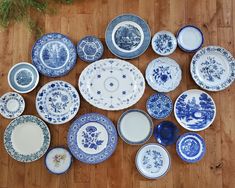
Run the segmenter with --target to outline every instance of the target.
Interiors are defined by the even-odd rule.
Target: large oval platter
[[[78,83],[80,91],[85,100],[95,107],[105,110],[119,110],[127,108],[137,103],[142,96],[144,92],[145,88],[145,83],[144,78],[142,74],[137,67],[125,61],[118,59],[104,59],[95,62],[90,65],[84,69],[80,76]]]

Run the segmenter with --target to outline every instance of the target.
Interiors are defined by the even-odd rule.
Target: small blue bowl
[[[154,136],[157,142],[165,146],[173,144],[176,142],[179,136],[179,130],[176,125],[172,122],[168,121],[163,121],[154,128]]]

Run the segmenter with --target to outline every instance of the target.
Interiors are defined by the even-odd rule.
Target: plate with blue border
[[[125,59],[132,59],[137,57],[144,53],[148,47],[150,43],[151,39],[151,35],[149,27],[147,23],[141,18],[133,14],[123,14],[113,19],[109,24],[106,30],[105,36],[105,40],[107,45],[109,49],[112,53],[120,58]]]
[[[105,116],[97,113],[89,113],[81,116],[73,122],[69,129],[67,139],[68,146],[73,156],[80,161],[84,163],[91,164],[95,164],[100,163],[108,159],[112,155],[116,148],[118,139],[117,132],[115,127],[112,121]]]
[[[40,73],[46,76],[51,77],[58,77],[66,75],[71,69],[75,66],[77,58],[76,48],[70,39],[66,36],[62,34],[58,33],[47,33],[37,40],[34,45],[32,49],[32,61],[35,66]]]
[[[216,114],[216,106],[214,101],[210,95],[205,92],[201,90],[196,89],[192,89],[184,92],[176,99],[174,107],[174,114],[176,119],[181,126],[188,130],[193,131],[200,131],[205,129],[209,127],[213,122],[215,118]]]
[[[182,135],[181,135],[176,144],[176,149],[177,153],[182,160],[189,163],[195,163],[201,160],[204,156],[206,152],[206,145],[204,140],[199,134],[195,133],[186,133]]]

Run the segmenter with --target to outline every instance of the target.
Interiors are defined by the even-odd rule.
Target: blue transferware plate
[[[180,158],[186,162],[190,163],[194,163],[200,161],[204,156],[206,152],[206,145],[204,140],[199,134],[193,133],[186,133],[182,135],[181,135],[176,144],[176,151]]]
[[[105,37],[106,43],[109,49],[112,53],[120,58],[125,59],[132,59],[137,57],[144,53],[150,44],[151,36],[150,30],[148,24],[141,18],[133,14],[123,14],[113,19],[109,24],[106,30]]]
[[[50,132],[46,124],[40,119],[35,116],[29,115],[24,115],[18,117],[10,122],[10,123],[5,130],[4,135],[4,145],[6,150],[11,157],[16,160],[20,162],[26,162],[26,163],[35,161],[42,157],[46,152],[49,147],[51,138],[50,136]]]
[[[177,46],[177,42],[175,37],[174,34],[168,31],[159,31],[153,36],[151,44],[152,44],[152,49],[159,55],[166,56],[171,54],[175,51]]]
[[[86,62],[92,63],[93,62],[98,60],[102,57],[104,50],[102,42],[96,37],[94,36],[86,36],[79,41],[77,45],[77,52],[80,59]]]
[[[8,83],[11,88],[15,91],[19,93],[28,93],[34,89],[37,85],[39,81],[39,74],[37,70],[33,65],[26,62],[22,62],[13,66],[10,70],[8,74]]]
[[[152,143],[142,146],[137,152],[135,161],[137,169],[138,170],[140,174],[149,179],[157,179],[166,175],[166,174],[169,170],[171,165],[171,161],[169,152],[166,149],[166,148],[158,144]]]
[[[112,121],[105,116],[97,113],[88,113],[90,114],[85,114],[81,116],[73,122],[69,129],[67,140],[68,146],[71,152],[75,158],[82,162],[89,164],[95,164],[100,163],[108,159],[112,155],[116,148],[118,139],[116,129]]]
[[[179,130],[175,124],[173,122],[169,121],[164,121],[162,122],[156,126],[155,125],[154,132],[154,136],[156,140],[156,141],[165,146],[173,144],[176,142],[179,136]]]
[[[156,119],[161,119],[165,118],[169,116],[172,110],[173,106],[171,98],[161,93],[156,93],[149,97],[146,103],[146,107],[147,111],[150,115],[151,116]]]
[[[216,107],[215,103],[210,95],[205,92],[201,90],[193,89],[184,92],[176,99],[174,107],[174,114],[176,119],[181,126],[188,130],[193,131],[199,131],[203,130],[207,128],[211,125],[215,118],[216,114]]]
[[[25,103],[24,99],[20,94],[13,92],[7,92],[9,93],[5,93],[0,99],[0,114],[4,117],[9,119],[13,119],[21,115],[23,112],[25,108]]]
[[[231,53],[225,49],[221,47],[217,46],[208,46],[203,48],[194,55],[191,62],[191,66],[190,69],[192,77],[196,83],[198,85],[202,88],[206,90],[213,91],[218,91],[223,90],[230,86],[233,82],[235,78],[235,60]]]
[[[181,49],[182,50],[186,52],[194,52],[201,48],[202,44],[203,46],[204,39],[202,31],[197,27],[193,25],[186,25],[179,30],[177,34],[177,41],[178,45]]]
[[[33,63],[40,73],[46,76],[53,77],[58,77],[66,75],[75,65],[76,64],[77,56],[76,49],[74,45],[70,39],[66,36],[59,33],[49,33],[44,35],[39,39],[37,40],[32,49],[32,59]]]
[[[53,174],[57,174],[57,175],[66,173],[69,169],[70,168],[73,161],[71,153],[65,148],[63,147],[54,147],[50,149],[49,150],[45,157],[45,165],[49,172]]]
[[[47,122],[51,124],[63,124],[71,120],[77,113],[79,109],[80,105],[80,98],[78,93],[76,89],[69,83],[64,81],[56,80],[57,81],[52,81],[44,85],[38,92],[36,98],[36,109],[39,115]]]
[[[179,85],[181,81],[182,77],[182,72],[180,67],[176,62],[176,61],[170,58],[166,57],[161,57],[155,59],[148,64],[145,74],[146,79],[149,86],[153,89],[159,92],[168,92],[173,90],[177,88]]]

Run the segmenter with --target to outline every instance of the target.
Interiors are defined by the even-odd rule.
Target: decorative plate
[[[50,132],[46,124],[40,119],[35,116],[29,115],[24,115],[19,117],[18,117],[10,122],[10,123],[5,130],[4,135],[4,145],[6,150],[11,157],[16,160],[20,162],[32,162],[39,159],[40,158],[45,154],[50,144]]]
[[[194,52],[201,48],[202,44],[203,46],[204,39],[202,31],[197,27],[192,25],[186,25],[179,30],[177,34],[177,41],[178,45],[183,51],[188,52]]]
[[[86,36],[79,41],[77,45],[77,52],[80,59],[86,62],[88,62],[90,63],[98,60],[102,57],[104,50],[102,42],[96,37],[94,36]]]
[[[37,40],[32,49],[32,59],[33,63],[41,74],[51,77],[58,77],[66,75],[75,65],[76,64],[77,56],[76,49],[74,45],[70,39],[64,35],[63,35],[59,33],[49,33],[44,35],[39,39]]]
[[[130,109],[132,110],[128,110],[122,114],[118,121],[118,124],[117,129],[120,136],[126,143],[134,145],[143,144],[149,140],[152,135],[153,131],[153,123],[151,117],[145,112],[141,110],[137,109]]]
[[[70,84],[67,82],[58,80],[56,81],[52,81],[48,83],[41,88],[37,94],[36,99],[36,108],[39,115],[47,122],[53,124],[63,124],[71,120],[77,113],[79,109],[80,105],[80,100],[79,95],[75,88]]]
[[[15,91],[19,93],[28,93],[34,89],[37,85],[39,81],[39,74],[37,70],[33,65],[26,62],[22,62],[13,66],[10,70],[8,74],[8,83],[11,88]]]
[[[167,150],[162,146],[158,144],[150,143],[151,144],[147,144],[141,147],[137,153],[135,161],[136,165],[137,168],[140,174],[149,179],[156,179],[166,175],[166,174],[170,168],[171,164],[171,161],[170,156]]]
[[[86,67],[81,74],[78,83],[80,92],[87,102],[96,107],[105,110],[119,110],[127,108],[137,103],[144,93],[145,87],[145,81],[143,76],[141,72],[133,65],[125,61],[118,59],[104,59],[95,62]]]
[[[90,164],[95,164],[100,163],[108,159],[112,155],[116,148],[118,139],[116,129],[112,121],[105,116],[97,113],[88,113],[90,114],[85,114],[81,116],[76,120],[72,124],[69,130],[67,140],[69,149],[75,158],[82,162]]]
[[[133,14],[125,14],[117,17],[112,20],[109,24],[106,30],[105,36],[105,40],[107,45],[109,49],[112,53],[120,58],[125,59],[130,59],[135,58],[143,54],[150,44],[151,36],[150,30],[148,24],[141,18]]]
[[[216,114],[216,106],[211,96],[202,90],[192,89],[184,92],[177,98],[175,103],[174,110],[174,114],[176,119],[181,126],[188,130],[193,131],[199,131],[203,130],[207,128],[211,125],[215,118]]]
[[[168,31],[159,31],[153,36],[151,44],[152,44],[152,48],[155,52],[156,53],[160,55],[165,56],[172,54],[175,50],[177,46],[177,42],[175,37],[174,34]]]
[[[7,92],[9,93],[5,93],[0,99],[0,114],[4,117],[9,119],[13,119],[21,115],[23,112],[25,108],[25,102],[23,98],[20,94],[13,92]]]
[[[151,116],[156,119],[161,119],[165,118],[169,116],[172,110],[173,106],[171,98],[161,93],[156,93],[149,97],[149,98],[146,103],[146,107],[147,111],[150,115]]]
[[[176,61],[170,58],[166,57],[162,57],[155,59],[148,64],[145,74],[146,79],[149,86],[153,89],[159,92],[168,92],[174,90],[180,84],[182,77],[182,72],[180,67],[176,62]]]
[[[217,46],[209,46],[203,48],[194,55],[191,62],[191,69],[190,69],[192,77],[197,84],[198,85],[202,88],[206,90],[213,91],[219,91],[224,89],[230,86],[233,82],[235,78],[235,61],[231,53],[225,49],[221,47]]]
[[[176,149],[177,153],[180,157],[180,158],[186,162],[190,163],[194,163],[200,161],[204,156],[206,152],[206,145],[204,140],[199,134],[193,133],[185,133],[179,138],[176,144]]]
[[[73,159],[72,161],[72,156],[68,150],[62,147],[53,147],[55,148],[51,148],[47,153],[45,157],[45,165],[49,172],[50,172],[53,174],[63,174],[68,171],[71,166]]]

